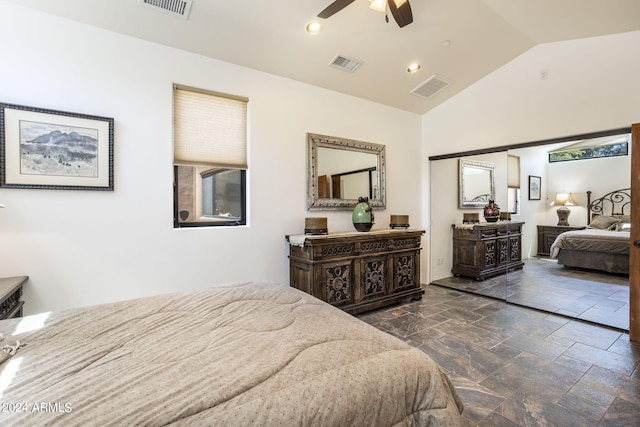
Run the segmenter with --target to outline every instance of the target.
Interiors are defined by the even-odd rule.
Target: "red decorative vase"
[[[498,205],[492,200],[489,200],[489,204],[485,205],[483,213],[484,217],[487,222],[494,222],[498,221],[500,214],[500,209]]]

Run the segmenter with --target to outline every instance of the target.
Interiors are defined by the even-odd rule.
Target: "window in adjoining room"
[[[174,227],[231,226],[246,224],[246,175],[248,167],[247,160],[247,99],[174,84],[173,109],[174,175]]]
[[[630,134],[616,135],[582,140],[552,151],[548,152],[548,159],[549,163],[578,160],[601,158],[621,156],[625,156],[629,155],[629,146]]]
[[[520,214],[520,157],[511,155],[507,155],[507,162],[507,203],[506,212],[514,214]]]

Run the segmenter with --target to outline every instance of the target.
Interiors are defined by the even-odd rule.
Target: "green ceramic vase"
[[[357,231],[364,232],[368,232],[372,228],[374,221],[374,215],[371,207],[368,202],[368,197],[359,197],[358,202],[355,207],[352,214],[352,220],[355,227]]]

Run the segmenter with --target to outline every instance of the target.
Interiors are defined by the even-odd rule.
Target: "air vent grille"
[[[189,13],[192,4],[192,0],[139,0],[139,4],[146,7],[152,8],[156,10],[161,11],[174,16],[178,16],[188,20]]]
[[[447,81],[436,75],[433,75],[411,91],[411,93],[425,98],[429,98],[448,86],[449,84]]]
[[[354,72],[362,63],[362,62],[354,59],[350,59],[346,57],[341,55],[336,55],[329,65],[333,67],[341,69],[350,72]]]

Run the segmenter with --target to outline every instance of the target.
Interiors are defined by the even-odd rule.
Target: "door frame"
[[[631,133],[632,135],[631,171],[631,217],[630,244],[630,258],[629,285],[630,289],[629,302],[629,334],[630,340],[640,342],[640,248],[635,246],[633,242],[640,241],[640,196],[640,155],[640,122],[632,125]]]

